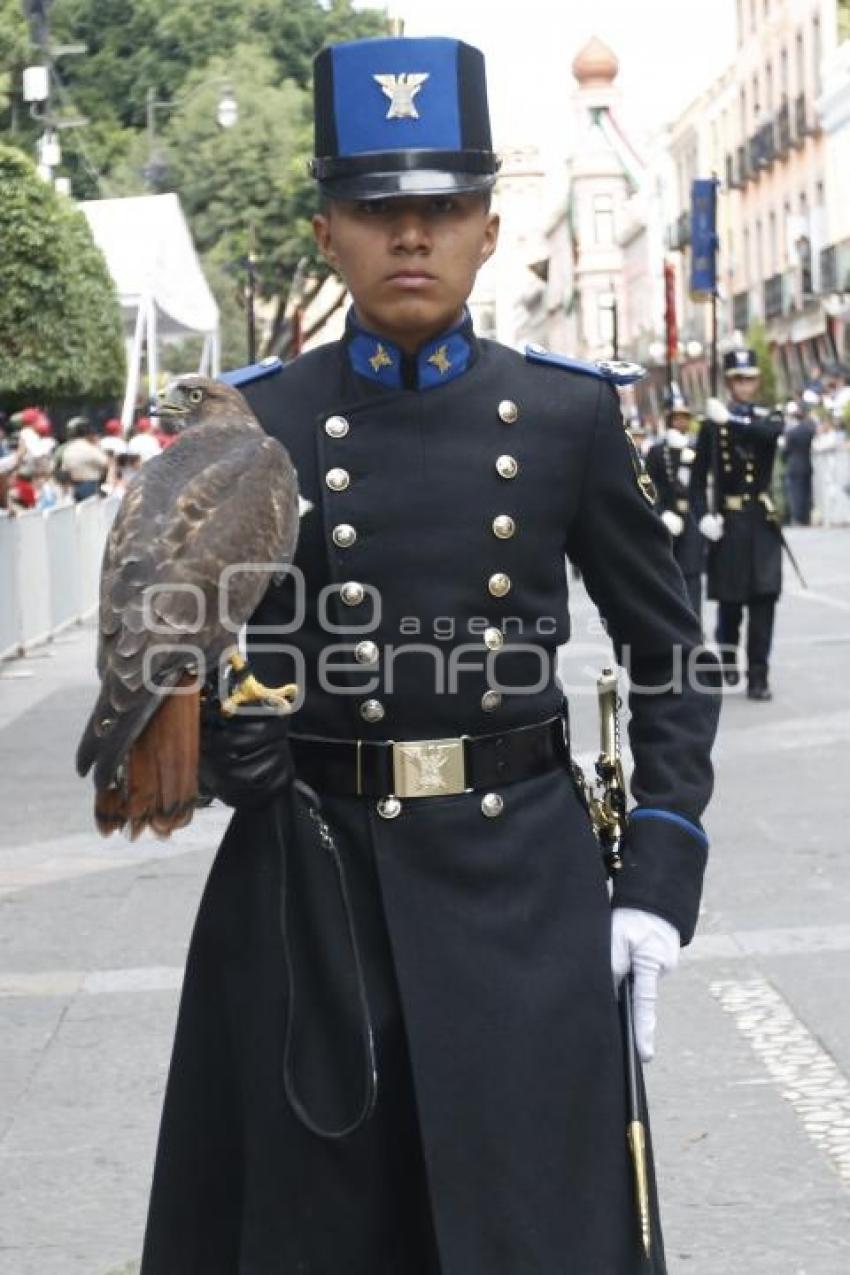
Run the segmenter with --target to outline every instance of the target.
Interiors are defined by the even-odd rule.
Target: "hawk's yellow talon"
[[[266,687],[253,676],[249,675],[239,685],[221,704],[221,713],[226,716],[233,716],[240,707],[248,705],[256,706],[260,705],[273,708],[282,715],[291,712],[298,695],[297,684],[288,684],[276,688]]]

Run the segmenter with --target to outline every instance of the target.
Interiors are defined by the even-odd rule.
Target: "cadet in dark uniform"
[[[691,509],[689,496],[692,469],[696,455],[695,440],[691,439],[692,412],[683,396],[675,389],[671,394],[665,415],[666,427],[664,437],[650,448],[646,458],[646,467],[657,493],[657,509],[673,540],[673,551],[683,575],[691,604],[697,617],[701,617],[701,580],[705,557],[705,541],[699,530]]]
[[[305,697],[290,726],[273,717],[209,726],[205,743],[205,776],[238,809],[211,872],[192,941],[160,1138],[142,1271],[146,1275],[635,1275],[665,1270],[657,1217],[652,1262],[642,1256],[628,1155],[623,1055],[612,975],[634,970],[638,1047],[651,1057],[657,981],[695,930],[707,842],[700,820],[712,783],[709,754],[719,712],[711,665],[641,466],[624,431],[615,381],[629,369],[585,365],[533,348],[526,357],[475,336],[464,303],[499,231],[488,202],[495,175],[481,53],[452,39],[362,41],[325,50],[316,61],[317,240],[354,295],[344,337],[283,367],[274,361],[235,375],[266,428],[289,447],[312,510],[303,519],[295,573],[270,589],[248,637],[251,663],[267,685],[296,680]],[[633,680],[630,736],[635,763],[627,848],[611,906],[598,848],[571,772],[564,692],[555,678],[556,648],[569,637],[565,552],[578,564]],[[309,808],[291,788],[292,762],[316,792],[330,833],[311,841]]]
[[[783,451],[784,485],[787,505],[788,521],[793,525],[809,526],[811,522],[813,477],[812,444],[817,431],[816,423],[807,413],[801,416],[797,403],[789,403],[786,409],[787,421],[785,429]]]
[[[724,370],[730,395],[728,406],[710,398],[698,439],[692,483],[692,504],[700,529],[709,541],[707,596],[718,601],[716,639],[720,648],[725,680],[731,685],[739,683],[738,650],[744,606],[748,609],[747,638],[747,695],[754,700],[771,700],[768,677],[775,608],[781,589],[781,535],[770,491],[778,438],[784,428],[781,413],[754,405],[760,382],[756,356],[753,350],[736,349],[724,356]],[[708,511],[709,478],[716,495],[717,509]]]

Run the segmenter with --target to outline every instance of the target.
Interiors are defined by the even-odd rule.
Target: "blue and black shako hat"
[[[321,51],[314,63],[315,129],[315,157],[309,166],[323,193],[331,199],[362,200],[489,190],[494,183],[500,163],[492,148],[484,59],[481,51],[459,40],[444,38],[376,38],[337,44]]]
[[[723,362],[724,374],[727,378],[735,376],[750,377],[760,376],[760,370],[755,350],[744,348],[729,350],[725,355]]]

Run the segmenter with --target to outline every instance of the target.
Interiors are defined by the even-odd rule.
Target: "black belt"
[[[520,781],[569,764],[569,743],[566,719],[559,715],[542,722],[482,736],[462,736],[451,739],[396,741],[345,740],[293,734],[289,735],[297,776],[318,791],[340,796],[398,797],[402,798],[450,795]]]

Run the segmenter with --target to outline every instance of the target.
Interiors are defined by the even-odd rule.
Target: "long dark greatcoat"
[[[707,510],[707,487],[710,476],[718,493],[718,510],[724,521],[723,537],[708,550],[707,597],[723,602],[748,603],[757,598],[778,597],[782,583],[782,550],[779,532],[769,496],[778,438],[782,431],[782,416],[757,407],[732,401],[727,405],[738,421],[720,426],[705,420],[698,436],[691,486],[692,507],[697,521]],[[737,507],[733,508],[726,503],[730,497]]]
[[[320,796],[345,869],[374,1029],[379,1079],[372,1117],[345,1138],[319,1137],[295,1117],[283,1080],[287,1022],[291,1033],[290,1089],[326,1129],[350,1122],[363,1101],[365,1060],[346,916],[332,859],[317,847],[304,809],[290,805],[234,817],[211,872],[192,940],[160,1137],[142,1275],[645,1275],[664,1271],[659,1230],[651,1267],[640,1256],[626,1143],[623,1062],[610,969],[610,908],[604,874],[585,812],[566,768],[501,786],[502,815],[484,817],[480,792],[406,800],[398,818],[381,818],[374,798]],[[694,679],[667,686],[701,641],[665,531],[640,489],[614,389],[596,377],[531,362],[460,329],[470,362],[464,373],[426,390],[393,388],[352,370],[350,335],[245,388],[265,427],[287,442],[314,510],[303,521],[297,564],[306,579],[306,606],[291,578],[269,592],[256,621],[279,629],[254,638],[252,660],[264,681],[279,685],[295,673],[307,696],[292,731],[329,737],[402,740],[485,734],[545,720],[561,709],[562,692],[553,675],[555,647],[569,636],[565,552],[577,561],[634,679],[655,693],[632,696],[635,813],[616,902],[655,911],[692,937],[706,856],[699,817],[709,794],[717,699]],[[507,632],[494,669],[502,685],[528,688],[489,700],[484,626]],[[319,660],[327,642],[349,646],[331,680],[341,694],[320,685]],[[339,586],[349,580],[380,590],[382,607],[343,604]],[[433,648],[462,662],[456,686],[436,687]],[[360,667],[349,653],[365,636],[379,647],[378,669]],[[281,876],[285,869],[291,980],[281,940]],[[508,596],[492,597],[487,582],[498,571],[511,577]],[[515,519],[515,534],[503,540],[492,529],[500,513]],[[516,477],[501,477],[495,461],[506,454],[518,460]],[[341,548],[333,536],[340,524],[355,528],[357,540]],[[364,721],[361,705],[379,699],[384,719]],[[327,622],[361,631],[328,636]]]

